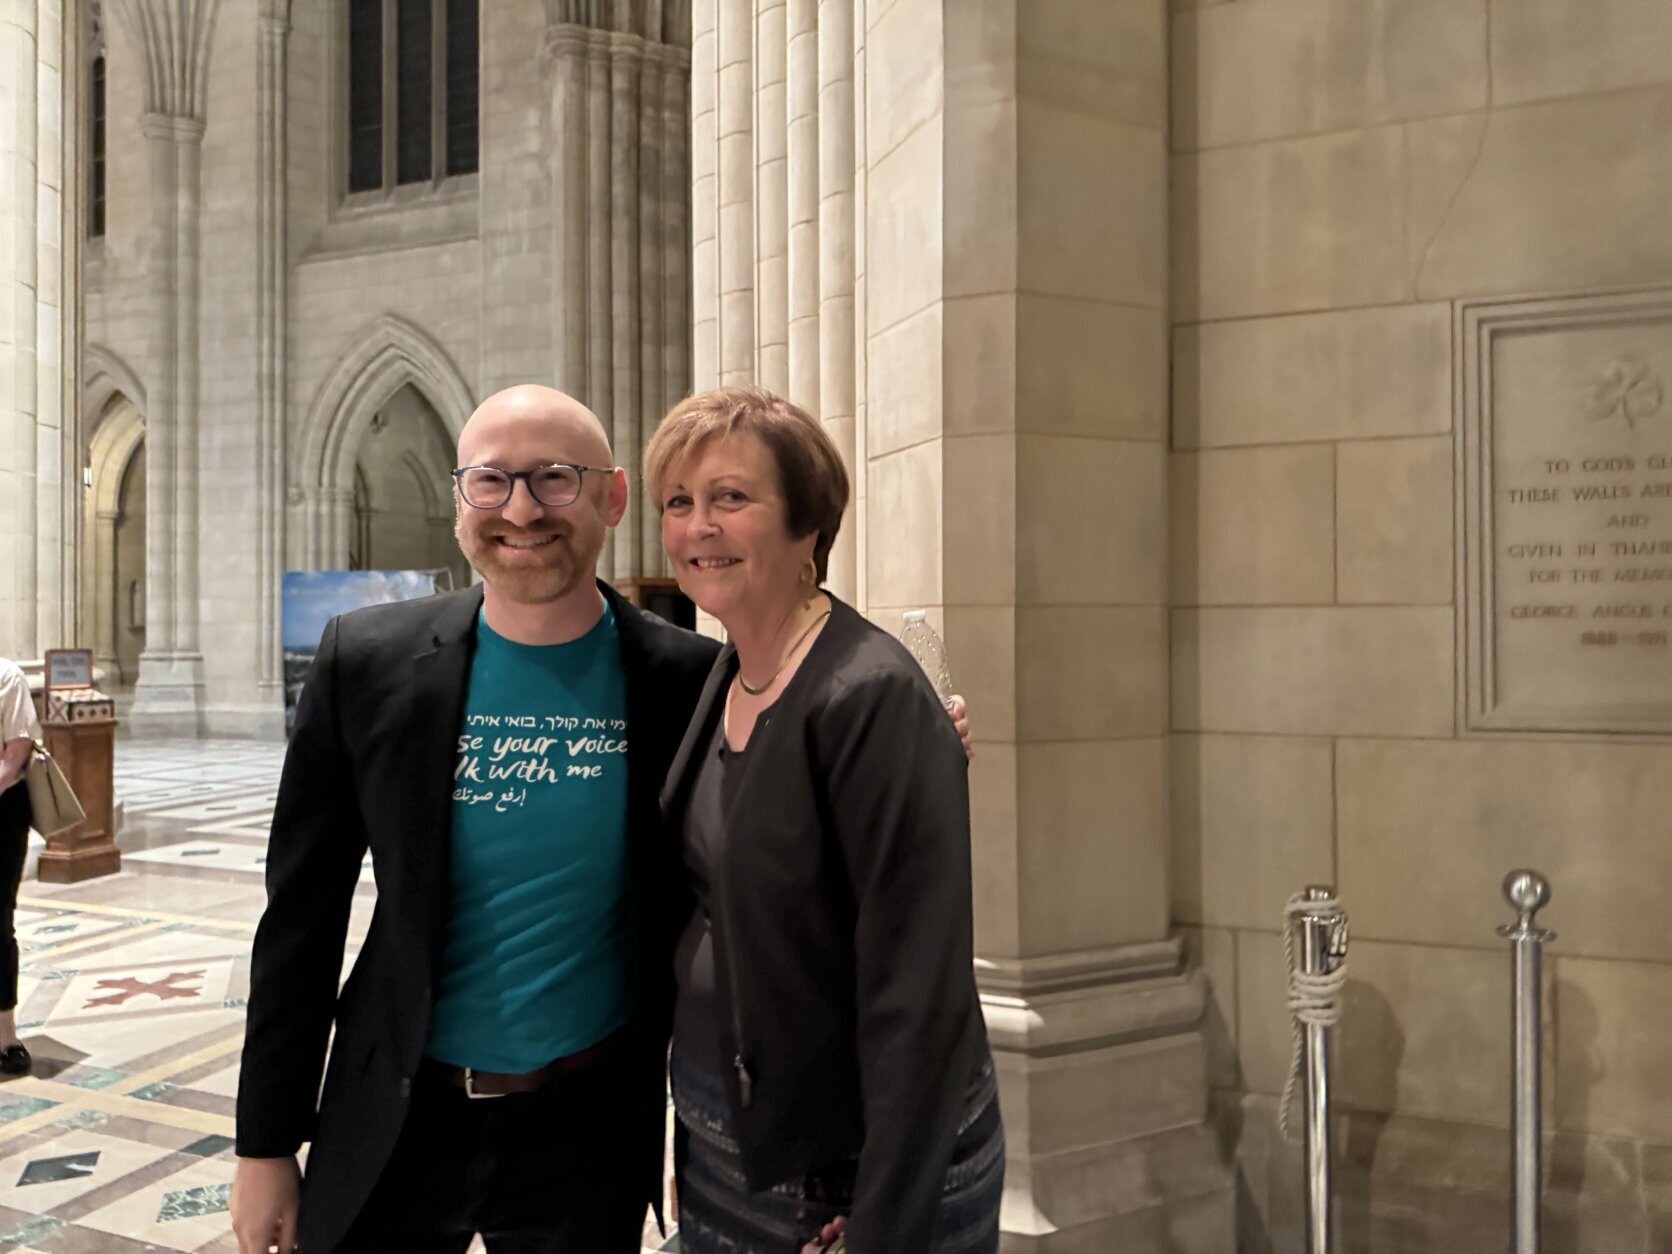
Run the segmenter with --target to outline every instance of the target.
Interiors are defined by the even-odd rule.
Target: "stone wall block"
[[[1001,1053],[997,1060],[1005,1097],[1007,1125],[1014,1117],[1023,1135],[1012,1138],[1013,1152],[1023,1150],[1031,1156],[1055,1154],[1153,1134],[1202,1121],[1206,1111],[1201,1076],[1206,1059],[1200,1035],[1189,1033],[1084,1051],[1060,1057],[1023,1059]],[[1151,1192],[1151,1201],[1161,1201],[1157,1192]]]
[[[866,327],[873,336],[941,298],[944,236],[940,179],[942,128],[933,123],[918,128],[897,148],[868,171],[866,206]]]
[[[1020,938],[1024,955],[1044,954],[1158,939],[1166,935],[1167,803],[1165,777],[1165,740],[1159,739],[1022,744],[1018,760]]]
[[[1024,495],[1019,479],[1015,439],[1006,435],[971,435],[941,440],[945,461],[943,515],[945,594],[948,604],[1009,606],[1018,603],[1019,522]],[[873,497],[873,505],[883,507],[881,498]]]
[[[1454,723],[1453,620],[1451,609],[1418,607],[1286,608],[1182,608],[1173,614],[1173,705],[1175,730],[1332,735],[1449,736]]]
[[[1172,165],[1173,241],[1172,290],[1175,321],[1190,322],[1353,306],[1380,305],[1408,299],[1410,283],[1404,203],[1406,183],[1405,137],[1400,127],[1382,128],[1210,151],[1178,157]]]
[[[1409,126],[1411,197],[1429,205],[1431,224],[1413,219],[1410,234],[1416,294],[1422,300],[1466,295],[1556,291],[1654,284],[1672,278],[1672,217],[1659,211],[1672,195],[1672,153],[1660,139],[1672,128],[1672,87],[1497,109],[1485,126],[1472,123],[1477,139],[1460,135],[1456,119]]]
[[[1180,448],[1434,434],[1451,430],[1451,310],[1445,303],[1348,310],[1182,326],[1174,332],[1172,381],[1173,441]]]
[[[993,189],[1015,182],[1019,161],[1018,107],[1014,99],[949,105],[943,121],[946,150],[957,158],[948,157],[941,173],[944,180],[945,289],[948,296],[977,295],[1013,291],[1018,285],[1021,215],[1018,195],[995,195]]]
[[[1017,429],[1035,434],[1092,436],[1135,441],[1165,441],[1167,426],[1168,351],[1166,314],[1160,310],[1023,292],[1015,298],[1015,400]]]
[[[1172,908],[1175,921],[1234,928],[1271,929],[1278,926],[1286,899],[1309,884],[1335,881],[1333,755],[1330,740],[1312,737],[1185,735],[1173,737],[1170,770],[1172,794]]]
[[[1168,236],[1168,180],[1164,137],[1159,129],[1109,121],[1025,101],[1018,112],[1017,161],[1020,188],[1018,284],[1027,291],[1161,308],[1167,301],[1167,253],[1158,244]]]
[[[1509,918],[1499,890],[1503,875],[1515,866],[1534,866],[1551,879],[1555,896],[1546,914],[1565,956],[1610,957],[1672,963],[1672,939],[1663,925],[1665,884],[1672,882],[1672,847],[1665,838],[1665,815],[1672,806],[1672,747],[1573,742],[1547,743],[1492,741],[1432,742],[1348,740],[1338,746],[1337,770],[1340,878],[1358,933],[1425,944],[1499,946],[1491,927]]]
[[[1159,605],[1165,603],[1167,575],[1164,450],[1161,445],[1027,435],[1017,441],[1017,493],[1030,507],[1017,518],[1017,593],[1028,602],[1042,604]]]
[[[1013,957],[1021,955],[1018,818],[1018,750],[1014,744],[981,742],[970,770],[971,835],[972,863],[977,869],[973,877],[974,950],[979,955]],[[958,632],[962,610],[948,610],[948,633]],[[977,687],[960,678],[958,684],[975,701]],[[988,625],[989,633],[1002,634],[1002,626]],[[1001,611],[982,611],[995,616]]]
[[[1336,550],[1338,599],[1344,603],[1450,604],[1454,598],[1453,495],[1453,443],[1448,437],[1345,443],[1336,450]]]
[[[1177,15],[1172,24],[1172,132],[1175,147],[1182,150],[1219,147],[1464,112],[1486,106],[1488,93],[1486,0],[1288,0],[1282,4],[1244,3]]]
[[[1510,974],[1507,950],[1455,949],[1380,943],[1355,935],[1349,950],[1349,978],[1343,995],[1341,1021],[1333,1042],[1336,1091],[1342,1106],[1498,1126],[1508,1125],[1510,1106]],[[1357,899],[1344,898],[1351,919]]]
[[[1057,109],[1146,127],[1165,128],[1167,118],[1166,11],[1160,0],[1024,0],[1017,7],[1024,20],[1017,22],[1016,91],[1021,98]]]
[[[936,387],[945,400],[937,412],[948,434],[1007,434],[1017,429],[1019,417],[1018,375],[1030,366],[1018,339],[1018,306],[1025,298],[1012,291],[999,291],[988,295],[948,298],[938,306],[944,318],[944,347],[941,354],[942,376]],[[890,399],[872,390],[870,405],[886,404]]]
[[[1521,0],[1494,9],[1492,31],[1492,66],[1495,102],[1505,104],[1672,83],[1672,8],[1658,0]]]
[[[867,357],[868,380],[867,447],[870,457],[882,456],[942,434],[942,392],[944,372],[939,366],[945,333],[942,319],[946,305],[937,301],[870,339]]]
[[[1021,606],[1015,611],[1017,736],[1024,743],[1163,736],[1167,725],[1166,653],[1166,612],[1163,607]]]
[[[1328,604],[1335,596],[1335,449],[1327,444],[1295,447],[1251,448],[1173,454],[1170,459],[1171,575],[1174,605]]]
[[[1209,1086],[1218,1089],[1237,1089],[1242,1083],[1240,1062],[1237,1054],[1236,1027],[1237,1018],[1236,945],[1234,933],[1229,928],[1183,926],[1175,928],[1175,934],[1184,942],[1186,970],[1199,970],[1205,975],[1208,1007],[1200,1029],[1205,1043]]]
[[[872,165],[885,158],[912,133],[942,112],[945,98],[945,61],[930,50],[938,51],[944,39],[943,0],[897,0],[868,33],[866,47],[868,81],[866,98],[867,148]]]
[[[868,461],[869,525],[885,536],[913,538],[913,542],[867,546],[869,603],[900,606],[940,604],[944,601],[942,549],[943,450],[941,440],[931,440]]]

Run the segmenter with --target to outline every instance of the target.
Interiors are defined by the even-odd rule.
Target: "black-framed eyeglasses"
[[[515,472],[492,466],[467,466],[454,469],[451,473],[466,504],[479,509],[499,509],[509,502],[517,480],[523,480],[536,501],[548,507],[561,507],[571,503],[579,496],[585,472],[610,473],[615,469],[559,463],[541,465],[526,471]]]

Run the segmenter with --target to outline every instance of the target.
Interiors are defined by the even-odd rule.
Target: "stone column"
[[[80,479],[76,452],[76,339],[65,332],[74,328],[74,241],[70,238],[76,215],[65,212],[78,181],[74,177],[78,147],[70,146],[77,111],[66,89],[66,48],[78,25],[75,12],[65,15],[63,0],[36,0],[38,31],[36,46],[36,254],[35,375],[37,436],[35,546],[37,636],[41,649],[73,644],[75,499]]]
[[[817,0],[789,0],[787,7],[788,56],[786,66],[788,238],[787,265],[788,343],[787,379],[788,395],[816,415],[820,414],[819,329],[819,86]]]
[[[612,28],[575,21],[556,22],[547,32],[546,50],[551,80],[551,135],[556,269],[553,356],[557,384],[590,406],[610,431],[618,463],[636,474],[648,429],[688,387],[690,364],[684,336],[689,323],[687,268],[687,165],[677,158],[687,145],[684,101],[690,61],[684,48],[664,41],[660,22],[642,27],[623,9],[612,16],[626,25]],[[616,530],[600,564],[606,578],[629,579],[662,571],[662,558],[654,504],[638,493],[639,504]],[[565,7],[560,16],[585,18],[589,13]]]
[[[633,36],[614,35],[610,39],[610,167],[609,268],[611,289],[605,322],[612,341],[611,372],[605,385],[611,390],[611,430],[618,464],[630,467],[638,464],[640,447],[639,376],[641,358],[639,249],[642,190],[640,183],[640,106],[642,42]],[[612,531],[613,570],[618,577],[630,577],[638,570],[640,516],[632,512]]]
[[[757,382],[755,295],[756,289],[754,127],[755,110],[753,56],[754,28],[754,0],[718,0],[717,37],[718,138],[717,143],[719,276],[720,280],[719,386]]]
[[[101,509],[95,512],[90,569],[93,574],[91,603],[92,623],[92,646],[95,652],[95,663],[104,668],[108,676],[107,685],[114,687],[118,659],[116,635],[116,613],[118,598],[116,559],[117,527],[121,519],[120,511],[112,509]]]
[[[856,393],[854,300],[855,264],[854,164],[855,160],[854,45],[855,0],[818,0],[816,31],[818,83],[817,120],[817,152],[818,414],[837,445],[856,484],[858,468],[855,439],[855,397]],[[828,583],[833,592],[850,601],[857,601],[857,501],[853,502],[829,559]]]
[[[257,482],[259,542],[256,576],[258,610],[256,658],[260,703],[276,712],[282,710],[283,687],[280,584],[284,567],[282,513],[285,491],[284,473],[287,402],[286,360],[288,231],[286,79],[290,0],[262,0],[257,51],[256,155],[257,253],[256,329],[257,369]]]
[[[0,551],[4,556],[0,588],[0,654],[21,658],[37,657],[42,647],[37,630],[38,577],[37,536],[37,315],[38,89],[37,85],[38,13],[35,0],[18,0],[0,11],[0,64],[7,67],[0,84],[0,182],[0,253],[10,262],[0,274],[0,495],[4,500],[4,514],[0,521]]]
[[[867,561],[868,517],[866,506],[869,478],[868,441],[868,290],[867,277],[869,168],[867,17],[872,0],[850,0],[853,13],[853,135],[854,257],[853,341],[854,397],[852,510],[849,531],[855,548],[853,593],[856,605],[868,605],[869,570]]]
[[[661,269],[662,335],[661,393],[652,422],[657,421],[690,391],[692,383],[692,301],[691,290],[692,248],[690,215],[691,179],[689,103],[694,86],[689,58],[676,58],[665,51],[662,58],[662,105],[660,114],[662,167],[658,195],[662,205],[659,256]],[[642,571],[648,575],[667,575],[668,569],[660,538],[660,511],[648,491],[638,494],[646,523]]]
[[[147,388],[147,627],[130,726],[143,734],[197,734],[202,724],[203,681],[197,629],[198,602],[197,295],[200,164],[203,121],[193,117],[150,112],[141,120],[150,155],[152,224],[149,283],[153,322],[152,362],[155,373]]]
[[[131,53],[145,68],[145,112],[141,121],[150,157],[152,232],[147,279],[153,337],[152,378],[147,385],[147,636],[129,725],[141,733],[198,734],[203,727],[203,664],[199,646],[199,520],[198,335],[199,327],[200,171],[208,61],[219,0],[111,0],[129,33]]]
[[[788,391],[788,298],[787,123],[785,89],[787,49],[785,0],[756,0],[753,67],[754,75],[755,279],[757,344],[756,381],[780,395]]]
[[[697,391],[711,390],[719,384],[721,373],[722,290],[721,275],[718,149],[718,104],[720,92],[717,25],[720,0],[693,0],[690,151],[692,262],[691,276],[692,360],[692,387]]]
[[[588,350],[587,327],[589,205],[588,201],[588,65],[589,31],[579,26],[561,25],[549,30],[546,47],[551,68],[552,93],[549,126],[553,148],[552,161],[556,231],[554,250],[557,278],[553,291],[555,387],[581,398],[587,391]]]

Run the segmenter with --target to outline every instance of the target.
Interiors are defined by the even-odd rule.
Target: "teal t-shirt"
[[[576,641],[554,646],[521,645],[496,634],[480,616],[456,761],[451,823],[450,911],[426,1053],[444,1062],[489,1071],[521,1073],[599,1042],[626,1020],[629,1010],[627,938],[625,928],[627,764],[626,695],[616,623],[608,606],[598,624]]]

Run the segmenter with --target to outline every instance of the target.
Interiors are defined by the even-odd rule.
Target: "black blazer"
[[[900,644],[834,597],[832,615],[785,689],[754,727],[739,780],[725,791],[722,846],[713,853],[710,894],[716,997],[732,1112],[751,1188],[762,1188],[856,1154],[859,1165],[848,1242],[863,1254],[927,1252],[961,1114],[988,1049],[974,981],[967,765],[959,739],[922,670]],[[708,743],[738,661],[729,644],[716,661],[661,798],[670,832],[679,830],[694,778],[694,756]]]
[[[405,1117],[411,1085],[423,1054],[447,912],[453,774],[482,592],[480,587],[432,598],[373,607],[338,617],[328,625],[303,691],[280,785],[267,860],[268,903],[256,933],[237,1108],[237,1154],[283,1157],[312,1141],[298,1227],[303,1249],[327,1251],[342,1237],[386,1164]],[[718,645],[641,612],[600,583],[614,611],[621,639],[628,712],[628,893],[637,1001],[626,1039],[638,1074],[632,1107],[621,1114],[633,1126],[634,1171],[652,1205],[660,1199],[665,1115],[664,1063],[672,1006],[672,951],[684,896],[676,847],[662,836],[656,797]],[[367,938],[340,997],[338,984],[354,886],[369,847],[379,891]],[[320,1080],[333,1021],[336,1031],[322,1094]]]

